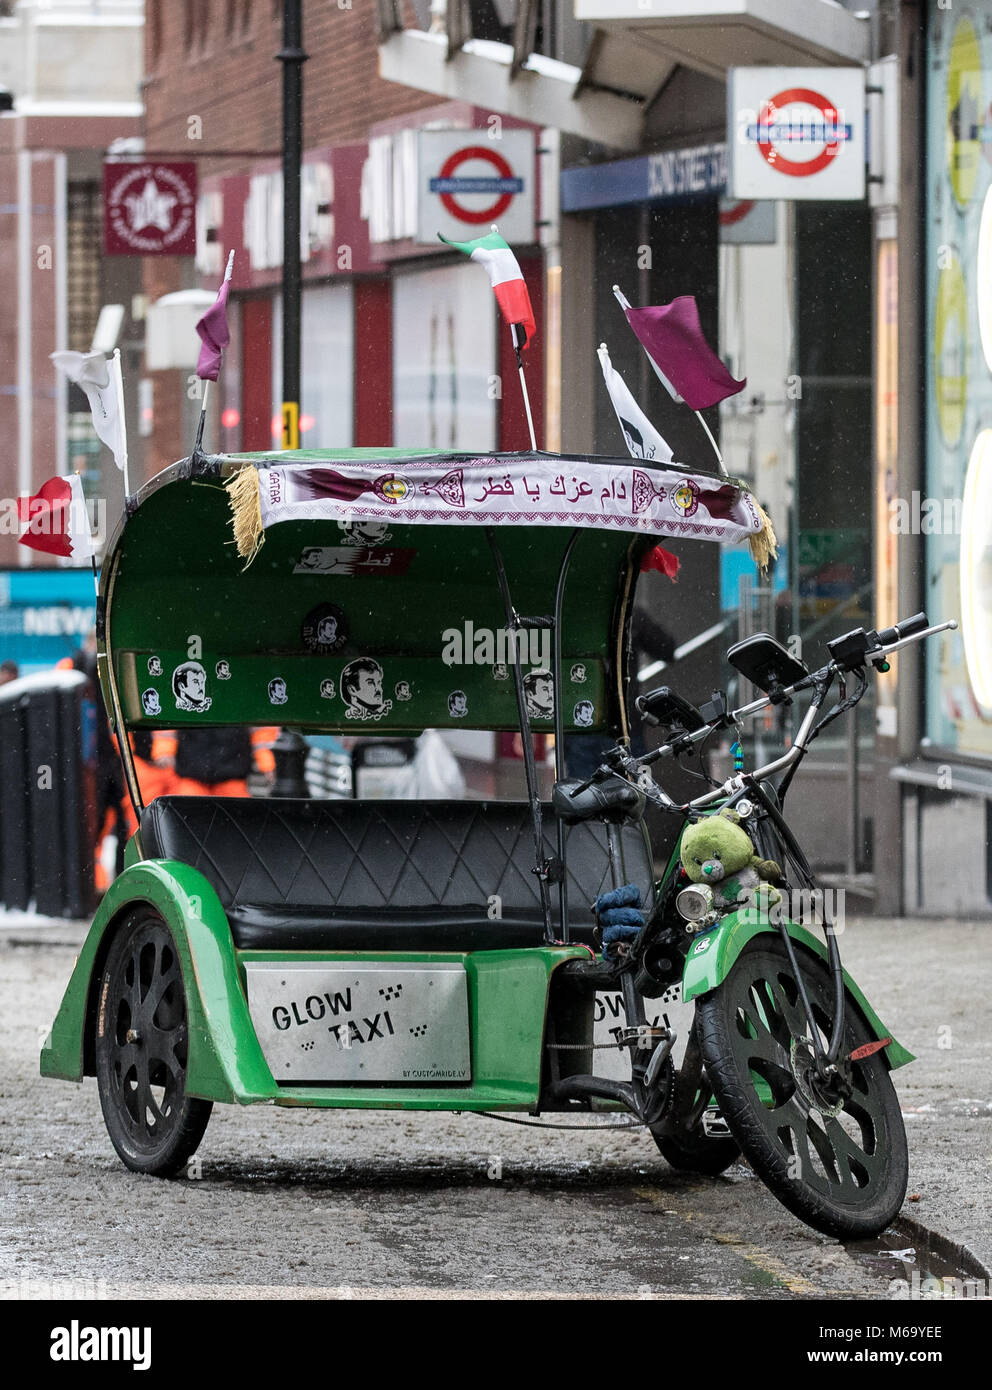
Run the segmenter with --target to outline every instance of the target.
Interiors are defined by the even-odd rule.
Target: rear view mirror
[[[803,662],[794,657],[776,640],[767,633],[757,633],[736,644],[727,651],[727,661],[751,683],[766,694],[774,695],[777,691],[795,684],[809,674],[808,669]]]
[[[643,715],[646,723],[690,733],[703,727],[704,721],[698,709],[666,685],[637,698],[635,702],[637,708]]]

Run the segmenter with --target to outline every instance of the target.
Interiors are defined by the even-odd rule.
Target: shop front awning
[[[591,81],[603,82],[628,59],[643,67],[653,60],[655,68],[681,65],[722,80],[730,66],[859,64],[869,58],[869,23],[832,0],[688,0],[608,0],[575,0],[575,18],[592,24],[601,38],[601,55],[595,53],[596,39],[586,66]]]
[[[553,128],[619,149],[636,149],[641,141],[642,105],[639,92],[625,88],[622,92],[598,90],[584,86],[582,69],[534,53],[514,72],[512,45],[470,39],[449,58],[446,36],[413,29],[399,29],[390,35],[379,45],[380,75],[387,80]],[[652,72],[658,67],[652,59]]]
[[[513,45],[459,35],[458,43],[445,33],[382,26],[379,49],[381,77],[453,100],[460,100],[622,150],[640,147],[644,113],[680,66],[723,80],[730,66],[859,64],[869,57],[869,25],[832,0],[699,0],[574,0],[576,20],[589,23],[592,35],[581,68],[520,49],[516,54]]]

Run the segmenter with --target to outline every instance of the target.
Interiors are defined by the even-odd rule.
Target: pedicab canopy
[[[757,542],[759,558],[775,542],[764,514],[742,483],[630,459],[526,453],[481,456],[388,449],[195,456],[166,469],[138,494],[107,555],[100,580],[107,650],[122,718],[128,728],[265,724],[347,733],[413,733],[428,727],[516,730],[519,725],[512,668],[514,644],[520,656],[527,710],[536,731],[554,728],[553,633],[530,620],[552,618],[563,557],[574,534],[561,600],[561,697],[564,729],[622,733],[626,635],[636,576],[660,537]],[[492,545],[497,546],[520,627],[509,629]]]

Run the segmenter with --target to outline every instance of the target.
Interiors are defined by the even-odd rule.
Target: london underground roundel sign
[[[865,101],[863,69],[730,69],[728,88],[731,128],[729,132],[729,191],[734,198],[859,199],[865,195]]]
[[[514,245],[534,240],[534,194],[535,145],[534,132],[520,129],[502,130],[499,139],[490,140],[485,129],[424,131],[418,132],[418,240],[435,245],[438,231],[454,239],[468,240],[498,221],[501,234]]]

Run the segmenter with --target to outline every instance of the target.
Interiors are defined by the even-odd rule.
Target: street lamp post
[[[282,444],[283,449],[299,449],[301,329],[300,194],[302,152],[302,66],[307,57],[302,46],[302,0],[284,0],[282,48],[276,56],[283,65],[283,100],[282,165],[283,187]]]

